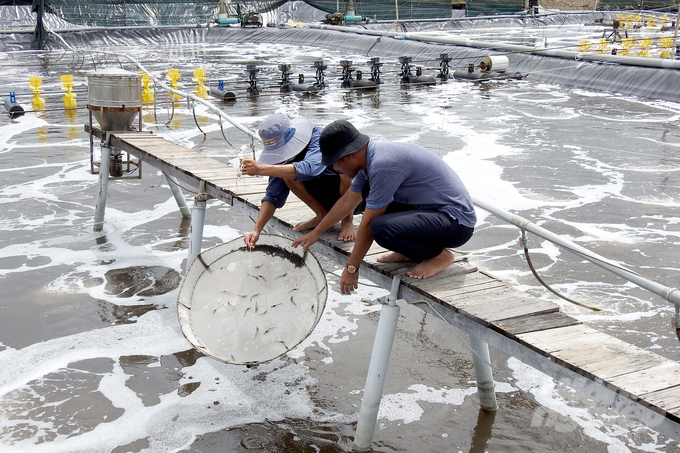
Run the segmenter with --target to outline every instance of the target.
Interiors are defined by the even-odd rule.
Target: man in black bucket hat
[[[349,190],[345,193],[313,231],[295,240],[292,247],[302,246],[305,251],[331,226],[353,210],[362,200],[362,193],[366,199],[366,208],[357,233],[356,242],[340,281],[341,292],[346,295],[358,287],[358,269],[373,240],[392,252],[379,258],[379,262],[413,261],[419,263],[406,274],[414,278],[427,278],[435,275],[454,262],[453,254],[446,248],[460,246],[469,240],[473,233],[476,217],[470,195],[457,174],[434,153],[416,144],[372,141],[346,120],[338,120],[325,127],[319,139],[323,163],[354,179]]]
[[[258,241],[261,231],[274,214],[276,210],[284,205],[291,191],[314,211],[315,218],[296,224],[293,231],[300,231],[313,228],[320,222],[340,197],[349,187],[351,179],[322,164],[319,143],[322,128],[312,126],[310,122],[303,118],[290,119],[286,114],[276,113],[266,118],[259,130],[259,134],[264,144],[264,148],[257,161],[246,158],[241,160],[243,175],[252,175],[269,176],[268,186],[253,230],[244,236],[244,241],[248,247],[253,248]],[[338,240],[351,241],[356,237],[352,213],[342,219]]]

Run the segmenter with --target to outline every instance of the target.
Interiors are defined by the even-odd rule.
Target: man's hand
[[[261,165],[254,160],[250,158],[242,158],[241,161],[242,168],[241,171],[243,175],[247,175],[252,176],[260,175],[261,169]]]
[[[351,273],[345,268],[342,274],[340,282],[340,286],[341,294],[346,295],[351,294],[353,290],[358,289],[358,282],[359,276],[358,272]]]
[[[244,235],[244,242],[246,246],[250,249],[254,249],[256,244],[259,239],[260,235],[260,231],[253,230],[253,231]]]
[[[319,235],[316,230],[312,230],[311,232],[304,235],[294,240],[291,247],[295,248],[299,245],[303,245],[303,253],[306,253],[309,248],[319,239]]]

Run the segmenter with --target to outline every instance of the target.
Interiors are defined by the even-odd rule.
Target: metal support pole
[[[395,276],[392,282],[391,293],[387,303],[382,306],[374,343],[363,396],[353,447],[354,451],[366,451],[370,449],[377,419],[392,347],[396,331],[400,308],[396,303],[400,281],[399,277]]]
[[[208,197],[205,193],[205,182],[201,180],[199,193],[194,198],[194,202],[193,211],[191,217],[191,228],[190,239],[186,269],[191,265],[201,251],[206,206],[206,202]]]
[[[189,208],[188,208],[182,192],[175,178],[164,173],[163,173],[166,179],[178,206],[183,217],[187,218],[191,218],[191,213]]]
[[[496,397],[493,378],[493,371],[491,365],[489,349],[488,344],[474,336],[469,335],[470,345],[473,352],[472,356],[474,364],[478,392],[481,408],[488,411],[496,411],[498,407]]]
[[[93,230],[96,231],[102,231],[106,204],[109,175],[109,170],[111,158],[111,150],[109,146],[109,137],[107,133],[104,141],[101,145],[101,152],[99,172],[99,182],[98,195]]]

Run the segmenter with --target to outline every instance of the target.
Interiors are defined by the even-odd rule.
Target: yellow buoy
[[[205,74],[205,69],[200,68],[198,69],[194,69],[193,72],[194,78],[193,76],[191,80],[195,82],[198,86],[194,88],[194,91],[199,98],[205,99],[209,90],[210,89],[203,84],[208,78]]]
[[[142,103],[154,103],[154,90],[149,87],[150,80],[152,80],[143,73],[139,73],[143,75],[141,79],[142,83]]]
[[[166,77],[171,83],[171,87],[176,90],[177,90],[180,84],[178,82],[181,76],[181,74],[177,68],[173,68],[168,70]],[[173,100],[180,100],[181,96],[177,94],[173,94]]]
[[[29,86],[33,92],[32,99],[32,105],[34,110],[43,110],[45,106],[45,100],[39,94],[44,91],[41,87],[42,83],[42,78],[38,76],[29,76]]]
[[[645,38],[640,40],[639,41],[640,49],[637,56],[642,57],[648,57],[649,55],[650,49],[653,43],[653,39],[649,38]]]
[[[630,38],[624,38],[621,42],[622,49],[618,52],[622,55],[630,55],[632,51],[633,47],[635,47],[635,43],[634,39]]]
[[[608,39],[601,38],[599,42],[596,45],[596,50],[600,53],[605,53],[610,43]]]
[[[588,40],[580,40],[582,41],[578,41],[578,51],[581,52],[587,52],[592,46],[589,42]]]
[[[62,75],[61,78],[62,87],[61,88],[65,93],[63,97],[64,107],[66,109],[72,109],[78,107],[75,99],[77,95],[74,93],[72,91],[74,84],[72,75]]]
[[[660,43],[661,47],[660,58],[664,58],[669,59],[673,58],[673,55],[672,50],[674,38],[672,37],[668,37],[666,38],[662,38]]]

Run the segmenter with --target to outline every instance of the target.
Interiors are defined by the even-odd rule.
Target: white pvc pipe
[[[355,451],[366,451],[370,449],[374,432],[387,371],[400,310],[400,306],[384,304],[382,307],[375,338],[373,349],[359,415],[353,447]]]
[[[475,205],[518,227],[530,232],[549,241],[562,246],[571,252],[584,259],[655,294],[676,305],[680,305],[680,291],[676,288],[672,288],[657,282],[645,278],[634,272],[617,265],[602,257],[584,248],[545,229],[534,224],[523,217],[512,214],[485,201],[472,197]]]
[[[170,188],[179,208],[181,213],[184,218],[191,218],[191,214],[190,210],[187,205],[181,190],[175,178],[164,173],[163,173],[167,181]]]
[[[206,205],[205,195],[198,194],[194,200],[194,204],[191,216],[191,226],[190,241],[188,251],[187,265],[186,266],[185,273],[201,251]]]
[[[493,374],[488,344],[474,336],[470,334],[469,338],[472,351],[472,355],[477,384],[478,394],[481,408],[488,411],[496,411],[498,407],[497,402],[494,385]]]
[[[461,38],[438,36],[416,33],[405,33],[404,35],[407,39],[411,39],[423,42],[436,42],[470,47],[485,48],[497,50],[526,53],[582,61],[608,62],[635,66],[680,69],[680,61],[667,59],[655,58],[632,57],[619,55],[601,54],[596,54],[558,49],[551,49],[529,46],[516,45],[485,41],[480,41]]]
[[[385,32],[348,27],[328,25],[315,25],[309,24],[309,28],[326,29],[373,36],[385,36],[409,39],[421,42],[433,42],[468,47],[482,48],[510,52],[514,52],[556,57],[565,59],[581,61],[608,62],[634,66],[664,68],[680,69],[680,60],[676,60],[656,58],[631,57],[622,55],[596,54],[558,49],[548,49],[539,47],[502,43],[490,41],[483,41],[447,36],[437,36],[420,33],[413,33]]]
[[[109,171],[111,156],[111,151],[110,147],[102,145],[101,148],[101,153],[99,171],[99,181],[97,203],[96,205],[93,231],[102,231],[106,205],[109,175]]]

